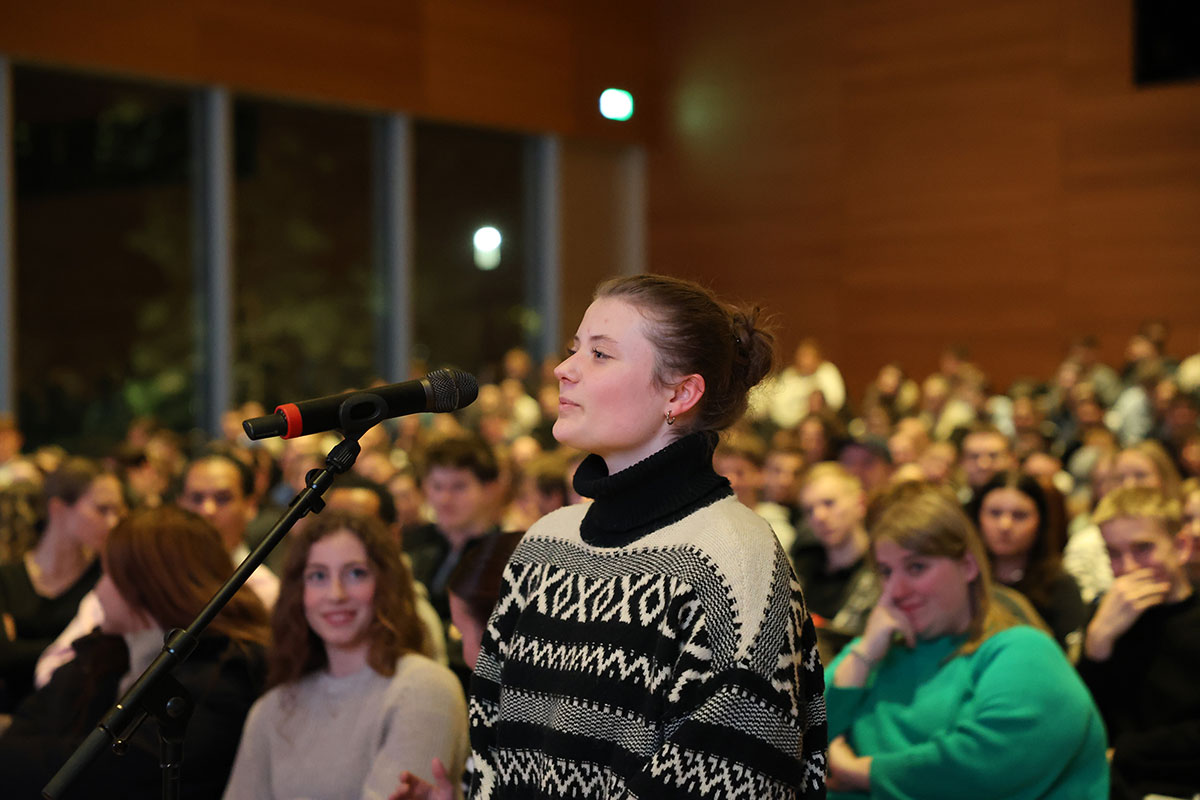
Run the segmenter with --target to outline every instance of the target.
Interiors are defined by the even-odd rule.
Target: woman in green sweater
[[[830,798],[1004,798],[1008,800],[1043,798],[1107,798],[1108,781],[1103,724],[1091,698],[1058,646],[1048,634],[1022,624],[1007,609],[991,601],[991,581],[981,540],[954,498],[929,484],[906,484],[894,492],[871,531],[873,557],[883,592],[862,636],[850,643],[826,670],[826,697],[830,740]]]

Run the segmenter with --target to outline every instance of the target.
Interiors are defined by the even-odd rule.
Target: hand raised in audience
[[[894,604],[889,594],[885,591],[869,616],[861,639],[850,648],[834,673],[834,685],[841,687],[862,687],[872,669],[887,653],[896,637],[902,637],[909,648],[916,645],[916,633],[909,619]]]
[[[428,782],[408,771],[403,772],[399,777],[399,785],[395,792],[389,796],[388,800],[452,800],[454,796],[454,790],[444,765],[439,758],[433,758],[432,763],[432,770],[436,785]]]
[[[876,663],[886,655],[892,643],[898,637],[902,637],[909,648],[916,646],[916,633],[909,618],[897,608],[891,595],[885,590],[869,617],[859,646],[863,649],[862,653],[872,664]]]
[[[1126,573],[1114,579],[1112,586],[1103,596],[1095,615],[1088,627],[1085,646],[1086,657],[1094,661],[1103,661],[1109,658],[1116,640],[1127,631],[1148,608],[1161,604],[1167,599],[1171,586],[1169,582],[1158,579],[1152,568],[1143,568]]]

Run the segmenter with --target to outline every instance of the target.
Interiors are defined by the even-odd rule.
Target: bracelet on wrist
[[[871,668],[874,666],[874,662],[869,659],[859,648],[848,648],[848,655],[857,658],[866,667]]]

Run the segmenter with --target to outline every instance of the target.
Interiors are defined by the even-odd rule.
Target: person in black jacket
[[[174,506],[135,512],[111,532],[102,557],[104,573],[95,588],[105,611],[103,627],[75,642],[76,657],[16,710],[11,725],[0,737],[0,775],[4,776],[4,796],[16,800],[40,797],[40,791],[161,649],[164,631],[188,625],[230,573],[229,557],[215,528],[196,515]],[[265,646],[269,633],[266,609],[255,593],[242,589],[207,628],[193,653],[173,673],[196,704],[187,728],[182,771],[182,796],[196,798],[220,797],[229,773],[247,712],[263,687]],[[77,779],[65,797],[114,798],[157,796],[161,782],[156,722],[148,719],[130,740],[123,758],[104,751]]]
[[[1113,797],[1122,800],[1154,793],[1189,797],[1200,791],[1200,619],[1200,599],[1185,572],[1192,541],[1180,532],[1181,523],[1178,500],[1150,488],[1126,487],[1107,494],[1094,514],[1110,554],[1114,576],[1112,587],[1100,598],[1086,629],[1083,657],[1077,667],[1103,715],[1112,752]]]

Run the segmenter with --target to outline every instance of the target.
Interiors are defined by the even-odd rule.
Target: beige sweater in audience
[[[357,800],[361,798],[386,798],[397,787],[399,774],[406,769],[431,782],[431,759],[440,758],[453,776],[461,774],[468,750],[466,705],[459,682],[450,670],[423,656],[412,654],[402,657],[391,679],[366,668],[348,677],[335,678],[324,672],[314,673],[296,683],[274,688],[251,708],[224,800],[259,800],[295,798],[318,800]]]

